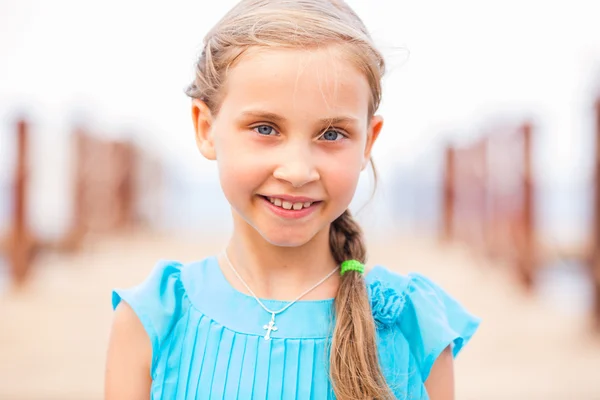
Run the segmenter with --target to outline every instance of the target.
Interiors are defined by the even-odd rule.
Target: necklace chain
[[[316,288],[324,282],[338,270],[339,266],[334,269],[330,272],[322,279],[301,294],[295,299],[279,310],[275,311],[271,310],[265,306],[259,298],[255,294],[234,267],[229,258],[226,249],[224,253],[225,258],[230,267],[237,277],[263,309],[267,312],[272,315],[272,319],[274,320],[274,316],[281,313],[287,309],[307,294]]]

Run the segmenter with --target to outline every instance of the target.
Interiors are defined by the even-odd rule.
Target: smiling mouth
[[[280,199],[280,198],[273,197],[261,196],[275,206],[281,208],[285,210],[293,210],[298,211],[310,207],[314,204],[320,203],[320,201],[304,202],[292,202]]]

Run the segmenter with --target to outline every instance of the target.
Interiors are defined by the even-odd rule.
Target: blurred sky
[[[380,112],[386,119],[385,131],[373,152],[385,177],[400,167],[411,168],[449,136],[462,141],[475,136],[495,121],[517,121],[531,115],[539,129],[536,166],[540,180],[552,183],[587,182],[591,174],[592,102],[600,87],[600,3],[596,0],[545,1],[537,0],[493,0],[419,1],[349,0],[388,59],[390,72],[384,84],[384,98]],[[37,164],[37,187],[48,193],[41,202],[49,207],[69,208],[62,189],[67,187],[68,154],[67,141],[72,119],[84,116],[92,121],[98,133],[113,136],[133,135],[150,149],[173,161],[179,173],[191,176],[191,180],[216,178],[214,165],[203,160],[195,150],[190,117],[190,102],[182,92],[193,76],[193,64],[200,51],[203,36],[233,4],[233,0],[156,2],[136,0],[73,1],[0,0],[0,172],[0,180],[7,178],[10,164],[10,135],[12,119],[20,109],[32,116],[38,129],[32,157]]]

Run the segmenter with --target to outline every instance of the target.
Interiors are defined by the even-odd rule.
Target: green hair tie
[[[341,275],[344,275],[346,272],[351,271],[355,271],[361,274],[363,274],[365,270],[365,265],[360,262],[356,260],[347,260],[341,263]]]

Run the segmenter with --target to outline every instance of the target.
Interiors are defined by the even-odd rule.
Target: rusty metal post
[[[456,175],[455,150],[451,145],[447,145],[445,152],[443,183],[442,208],[442,226],[441,239],[444,241],[450,241],[454,239],[454,222],[455,210],[456,192]]]
[[[593,242],[591,258],[592,260],[591,264],[594,293],[593,314],[593,318],[596,329],[600,331],[600,98],[598,98],[595,105],[595,123],[596,127],[595,138],[595,162],[594,167],[595,171],[594,188],[594,213],[592,238]]]
[[[112,144],[114,147],[113,155],[120,168],[115,171],[117,175],[117,186],[114,188],[116,192],[114,197],[117,202],[118,217],[116,221],[116,229],[125,229],[131,227],[135,220],[134,195],[135,154],[134,147],[130,142],[116,142]]]
[[[532,149],[532,127],[531,123],[526,123],[522,126],[523,150],[522,203],[521,216],[522,220],[520,224],[521,234],[521,241],[520,268],[521,278],[526,289],[532,289],[534,281],[535,269],[535,237],[534,214],[534,193]]]
[[[88,139],[82,127],[75,127],[72,138],[73,164],[73,187],[72,189],[73,199],[71,221],[69,229],[58,245],[61,251],[68,252],[73,252],[78,250],[86,231],[85,220],[86,206],[85,208],[84,189],[85,172],[86,166],[85,161],[90,156],[86,152],[88,145]]]
[[[135,206],[136,198],[135,176],[137,172],[136,169],[136,156],[137,158],[136,150],[132,143],[128,142],[124,146],[125,153],[124,155],[125,159],[124,163],[125,167],[125,176],[119,190],[121,194],[125,219],[123,228],[129,228],[136,223],[137,218]]]
[[[27,214],[28,168],[28,140],[29,128],[27,122],[22,119],[17,122],[17,156],[14,174],[12,226],[9,235],[9,261],[12,281],[18,285],[22,284],[25,280],[28,273],[31,262],[32,250],[32,245],[31,238],[28,232]]]
[[[477,144],[477,157],[478,171],[476,171],[478,186],[478,209],[480,212],[480,223],[478,227],[480,235],[480,241],[479,243],[482,254],[489,254],[490,250],[490,226],[489,203],[489,186],[488,155],[488,148],[489,136],[483,136]]]

